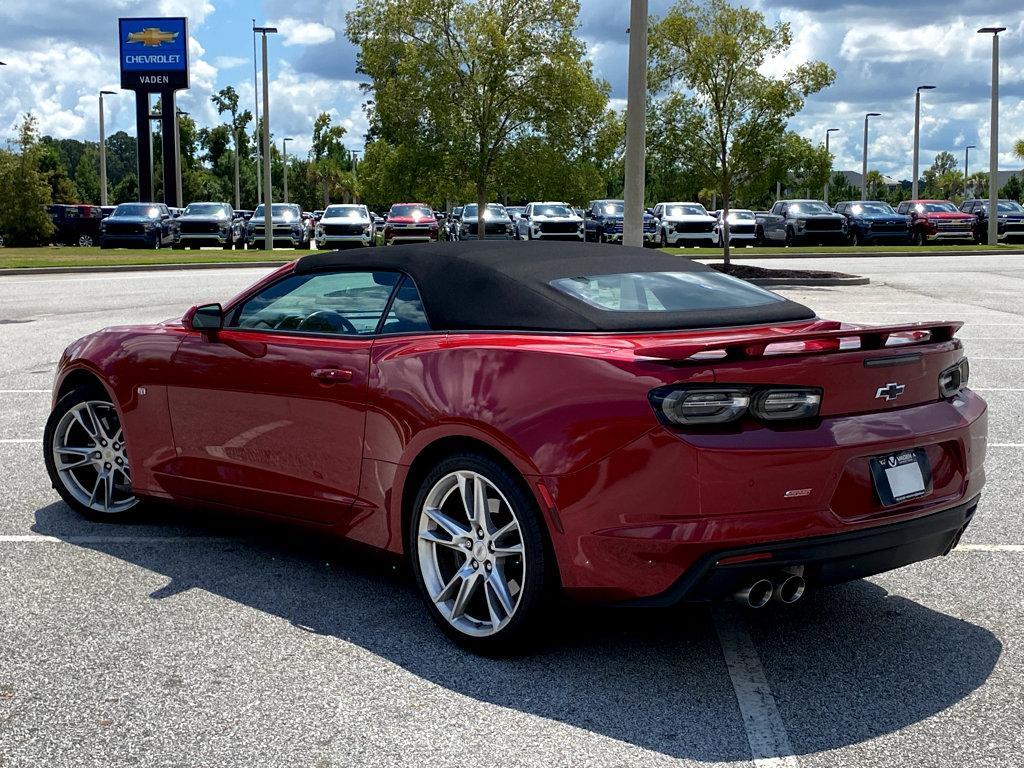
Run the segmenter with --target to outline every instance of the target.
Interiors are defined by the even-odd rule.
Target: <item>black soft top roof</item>
[[[815,318],[814,311],[789,299],[760,306],[718,310],[639,312],[603,310],[574,298],[549,284],[558,278],[638,272],[710,272],[711,268],[685,258],[640,248],[560,242],[472,241],[468,242],[417,244],[312,254],[296,260],[295,274],[335,269],[355,269],[406,272],[416,283],[432,328],[438,330],[635,331],[720,327],[794,321]]]

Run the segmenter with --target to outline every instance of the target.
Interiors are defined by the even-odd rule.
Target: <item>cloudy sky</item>
[[[355,52],[345,37],[344,16],[356,0],[150,0],[91,0],[87,4],[55,0],[2,0],[0,14],[0,80],[0,142],[10,136],[25,111],[38,115],[44,134],[93,140],[97,135],[97,90],[118,88],[116,19],[120,16],[187,16],[190,20],[192,89],[180,95],[180,104],[202,124],[219,122],[208,96],[225,85],[235,85],[247,106],[253,102],[251,18],[277,26],[282,33],[270,39],[272,129],[276,136],[294,136],[293,151],[306,151],[314,115],[326,110],[349,129],[348,146],[361,147],[365,121],[355,68]],[[971,164],[976,171],[988,154],[991,38],[975,34],[978,27],[994,25],[1009,28],[1001,37],[1000,167],[1020,168],[1009,149],[1024,131],[1024,6],[1005,0],[903,0],[849,0],[841,4],[824,0],[747,0],[773,19],[782,18],[793,25],[795,43],[787,59],[771,64],[778,72],[806,58],[824,59],[838,71],[835,85],[812,98],[791,127],[817,142],[829,126],[842,129],[831,141],[838,169],[859,169],[863,116],[867,110],[884,113],[872,121],[871,166],[901,179],[910,177],[914,88],[923,83],[939,87],[924,97],[921,165],[927,166],[938,151],[953,150],[962,161],[964,145],[975,144]],[[625,96],[628,0],[582,0],[581,31],[598,74],[610,82],[617,105]],[[133,96],[126,93],[107,98],[107,129],[134,132]],[[650,0],[651,14],[664,13],[672,0]]]

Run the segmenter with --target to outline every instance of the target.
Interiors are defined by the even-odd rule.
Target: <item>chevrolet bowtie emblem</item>
[[[177,32],[167,32],[154,27],[149,27],[137,32],[130,32],[126,41],[140,43],[147,47],[158,47],[163,44],[175,41],[179,33]]]
[[[887,385],[878,388],[876,392],[875,398],[890,401],[894,400],[904,393],[905,389],[905,385],[897,383],[888,383]]]

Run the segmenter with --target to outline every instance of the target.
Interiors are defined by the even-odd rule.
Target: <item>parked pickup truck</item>
[[[1001,198],[997,203],[997,236],[999,241],[1024,240],[1024,208],[1016,201]],[[961,212],[976,216],[974,232],[976,243],[987,242],[989,201],[984,199],[965,200],[960,207]]]
[[[844,244],[847,240],[847,226],[845,217],[836,213],[822,200],[808,199],[777,200],[770,212],[782,216],[785,221],[786,234],[785,241],[787,246],[801,245],[807,243],[823,245],[830,244]]]
[[[234,211],[230,204],[222,202],[194,202],[187,205],[181,216],[173,220],[173,229],[174,237],[173,248],[178,249],[190,248],[197,249],[203,246],[217,246],[229,251],[234,247],[243,248],[245,240],[245,220]]]
[[[937,241],[952,241],[973,242],[975,238],[974,232],[976,217],[958,210],[953,202],[941,200],[911,200],[900,202],[896,212],[911,216],[914,244],[921,246]]]

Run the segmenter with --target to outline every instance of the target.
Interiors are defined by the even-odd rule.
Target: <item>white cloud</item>
[[[230,56],[217,56],[214,60],[214,66],[221,70],[233,69],[234,68],[251,63],[251,59],[246,57]]]
[[[336,35],[335,30],[319,22],[305,21],[293,18],[284,18],[277,21],[269,22],[269,26],[275,26],[284,37],[284,46],[307,45],[319,45],[334,40]]]

